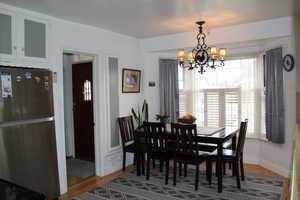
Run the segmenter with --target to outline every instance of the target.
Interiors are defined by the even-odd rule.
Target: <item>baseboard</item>
[[[259,165],[276,173],[284,177],[288,178],[290,174],[290,170],[282,167],[278,165],[273,163],[273,162],[266,160],[260,160]]]
[[[246,156],[244,154],[244,161],[245,163],[259,165],[259,161],[256,157],[252,157]]]

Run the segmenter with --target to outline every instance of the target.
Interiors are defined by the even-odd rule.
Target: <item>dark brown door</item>
[[[94,128],[93,105],[93,92],[92,94],[93,89],[92,82],[93,84],[92,77],[92,62],[89,63],[73,64],[72,68],[73,86],[73,104],[74,124],[75,146],[75,152],[76,158],[85,160],[94,161],[95,154],[94,151]]]

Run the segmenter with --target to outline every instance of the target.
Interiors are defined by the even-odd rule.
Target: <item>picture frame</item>
[[[124,68],[123,67],[122,74],[122,93],[140,93],[141,73],[141,71],[139,70]]]

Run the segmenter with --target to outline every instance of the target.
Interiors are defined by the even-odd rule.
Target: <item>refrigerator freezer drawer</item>
[[[0,178],[19,185],[34,191],[42,193],[49,199],[53,199],[59,196],[59,191],[58,170],[57,163],[55,135],[54,122],[52,121],[22,125],[11,126],[0,128]]]

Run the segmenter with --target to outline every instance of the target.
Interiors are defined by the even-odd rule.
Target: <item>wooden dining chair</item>
[[[166,126],[164,123],[156,122],[144,122],[145,139],[147,158],[146,175],[146,179],[149,180],[150,174],[150,161],[151,159],[153,163],[155,159],[160,161],[160,170],[162,173],[163,162],[167,163],[166,164],[166,169],[165,184],[169,183],[168,182],[168,178],[169,162],[171,158],[171,154],[168,151],[166,147],[167,141],[167,137]]]
[[[241,178],[243,182],[244,180],[244,172],[243,153],[244,147],[247,129],[248,124],[248,120],[247,119],[243,122],[241,122],[239,132],[238,142],[237,145],[236,150],[227,149],[223,149],[223,163],[226,162],[231,162],[232,164],[233,175],[235,175],[236,176],[237,186],[239,189],[241,188],[240,183],[240,176],[239,172],[241,172]],[[217,160],[217,151],[213,151],[208,158],[207,162],[209,170],[209,176],[208,181],[209,179],[209,184],[211,184],[212,168],[212,162],[213,160]]]
[[[200,154],[199,147],[199,145],[197,141],[195,141],[197,133],[197,129],[196,124],[187,125],[185,124],[176,124],[172,123],[171,126],[171,134],[176,137],[175,138],[175,147],[173,151],[174,166],[173,177],[173,184],[175,187],[176,183],[177,169],[177,165],[178,163],[182,163],[186,166],[188,164],[195,165],[196,167],[195,186],[195,190],[198,190],[199,178],[199,165],[206,160],[207,156],[207,154]]]
[[[120,133],[122,142],[123,158],[123,171],[125,170],[126,166],[126,153],[134,153],[134,165],[136,162],[136,149],[137,151],[136,145],[134,139],[134,130],[133,120],[132,116],[127,116],[123,117],[119,117],[118,120],[119,125],[120,129]]]

